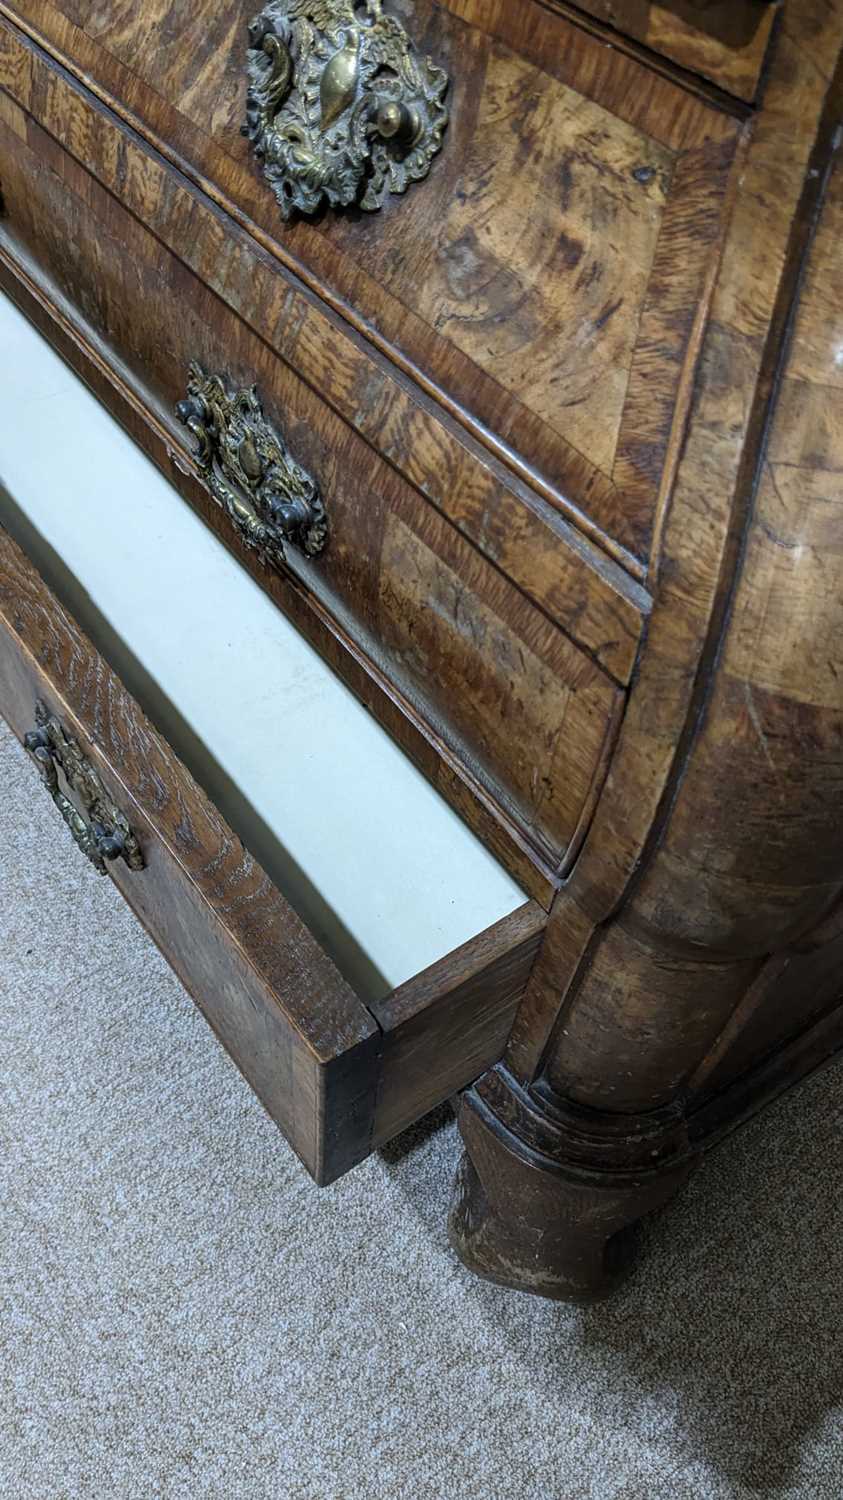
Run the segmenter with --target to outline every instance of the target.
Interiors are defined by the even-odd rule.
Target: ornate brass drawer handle
[[[313,214],[325,199],[333,208],[357,203],[366,211],[380,208],[387,191],[401,193],[428,173],[449,119],[444,100],[449,84],[448,75],[429,58],[420,56],[398,19],[383,13],[383,0],[270,0],[249,28],[247,119],[242,132],[251,140],[286,220],[296,211]]]
[[[35,711],[36,727],[25,735],[24,744],[37,763],[45,785],[77,844],[99,873],[106,873],[106,861],[122,858],[131,870],[142,870],[145,866],[145,860],[137,837],[127,820],[108,795],[92,763],[85,757],[78,742],[66,732],[58,718],[51,714],[44,703],[39,701]],[[62,789],[59,777],[61,771],[68,789],[77,795],[84,809],[84,815]]]
[[[197,363],[191,364],[187,398],[177,404],[176,414],[198,441],[195,457],[213,495],[230,517],[246,545],[256,551],[264,561],[279,567],[285,562],[285,544],[291,544],[312,558],[319,555],[326,545],[328,532],[327,517],[314,479],[293,460],[281,435],[266,420],[255,387],[230,393],[219,375],[207,375]]]

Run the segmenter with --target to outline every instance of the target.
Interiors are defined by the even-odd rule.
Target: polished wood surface
[[[282,225],[274,199],[241,137],[243,49],[254,0],[239,0],[232,11],[161,0],[162,11],[83,3],[60,11],[45,0],[24,0],[0,9],[48,45],[142,132],[399,365],[420,379],[477,438],[572,520],[582,515],[604,548],[645,573],[670,467],[672,433],[682,426],[688,392],[685,376],[719,250],[740,123],[532,0],[516,6],[467,0],[418,0],[412,9],[415,38],[455,79],[446,145],[422,191],[387,203],[376,218],[354,213]],[[84,140],[51,89],[38,118],[74,151]],[[10,60],[9,75],[27,68]]]
[[[133,872],[118,860],[108,866],[110,876],[166,956],[258,1096],[317,1181],[331,1182],[402,1128],[464,1086],[500,1054],[540,939],[545,914],[531,902],[396,990],[374,1012],[357,997],[318,944],[6,532],[0,528],[0,708],[19,739],[35,726],[35,702],[43,700],[83,748],[140,839],[146,868]],[[81,858],[57,815],[55,857]],[[45,796],[33,767],[33,797]]]
[[[697,73],[744,101],[755,100],[762,82],[763,71],[780,6],[760,0],[575,0],[576,8],[607,23],[623,38],[632,38],[692,72]],[[548,0],[549,4],[568,14],[572,7],[563,0]]]
[[[619,681],[629,681],[650,597],[582,535],[590,530],[585,516],[576,514],[574,527],[511,474],[440,407],[372,349],[373,330],[365,340],[323,303],[308,295],[300,282],[260,252],[258,243],[232,221],[220,220],[207,195],[193,189],[132,135],[115,130],[116,122],[85,90],[75,86],[13,28],[0,22],[0,115],[14,134],[33,132],[36,155],[44,140],[36,122],[59,141],[66,137],[70,154],[287,363],[424,495]],[[31,118],[25,123],[14,103]]]
[[[639,672],[613,760],[611,779],[562,902],[577,909],[564,923],[598,931],[622,905],[655,844],[662,838],[666,817],[684,774],[684,759],[709,693],[712,671],[737,578],[771,404],[780,370],[782,346],[834,144],[836,96],[832,67],[843,43],[843,8],[828,14],[821,55],[832,62],[827,72],[820,71],[806,41],[814,38],[814,19],[791,10],[785,15],[762,116],[756,125],[744,169],[744,188],[736,203],[730,235],[714,294],[714,315],[706,335],[694,409],[663,541],[659,588]],[[548,1036],[536,1028],[522,1060],[526,1073],[536,1066]],[[564,990],[575,985],[581,955],[572,946]]]
[[[7,534],[0,529],[0,700],[4,716],[20,739],[33,726],[35,701],[42,698],[80,742],[118,805],[138,832],[147,868],[137,873],[110,866],[111,877],[171,962],[259,1096],[313,1174],[328,1179],[360,1155],[367,1137],[366,1100],[375,1086],[380,1048],[379,1031],[372,1017],[213,808]],[[336,1105],[344,1124],[340,1135],[332,1129],[329,1115]],[[33,770],[33,798],[44,795]],[[64,850],[65,829],[58,825],[59,851]],[[81,858],[69,842],[66,857]]]
[[[843,1044],[840,900],[843,889],[843,688],[841,472],[841,292],[839,266],[843,179],[837,154],[843,7],[827,8],[823,51],[813,51],[815,18],[787,7],[763,114],[749,149],[745,181],[715,295],[693,419],[665,535],[662,578],[645,653],[608,784],[576,869],[558,901],[501,1070],[481,1081],[465,1102],[466,1139],[475,1162],[456,1199],[454,1235],[469,1262],[494,1278],[529,1286],[535,1242],[518,1228],[518,1213],[543,1237],[528,1188],[543,1154],[542,1190],[565,1216],[579,1191],[576,1144],[586,1133],[594,1164],[608,1150],[603,1218],[589,1232],[577,1221],[567,1243],[548,1218],[542,1291],[586,1299],[607,1292],[630,1261],[628,1228],[654,1201],[635,1154],[644,1122],[662,1119],[667,1142],[663,1183],[672,1191],[704,1146]]]
[[[264,572],[256,575],[266,591],[383,726],[400,747],[520,883],[546,910],[551,904],[557,883],[541,871],[525,841],[511,835],[492,804],[475,796],[458,769],[453,767],[444,746],[423,729],[409,704],[400,698],[333,618],[291,576]],[[115,380],[115,371],[87,341],[79,337],[76,319],[66,319],[48,299],[47,292],[30,279],[21,263],[6,261],[0,243],[0,288],[18,305],[92,389],[105,406],[149,455],[223,543],[232,547],[231,523],[218,506],[210,504],[207,489],[199,482],[186,458],[172,446],[167,432],[151,418],[149,408],[138,402],[127,385]],[[250,559],[240,551],[241,561],[249,567]]]
[[[291,550],[290,562],[313,600],[323,605],[408,706],[422,728],[447,755],[462,783],[462,801],[472,797],[497,811],[502,830],[498,849],[521,880],[525,845],[539,871],[527,888],[538,897],[572,862],[600,789],[622,710],[622,695],[613,680],[548,621],[338,418],[289,365],[273,359],[263,343],[192,273],[43,131],[7,100],[3,128],[8,163],[4,186],[6,213],[0,237],[54,305],[60,305],[90,347],[109,352],[109,364],[166,429],[169,447],[184,454],[187,438],[173,417],[191,359],[243,386],[257,382],[267,410],[286,433],[297,458],[317,479],[328,507],[332,540],[325,554],[310,565]],[[157,184],[152,159],[138,154],[134,186],[172,207],[169,180]],[[579,593],[587,595],[607,595],[600,572],[580,571]],[[101,118],[93,121],[80,102],[80,129],[106,128]],[[37,95],[44,65],[34,56],[30,95]],[[508,705],[519,704],[518,734],[512,734]],[[254,571],[255,561],[242,547],[239,554]],[[79,94],[64,97],[63,106],[75,105]],[[258,568],[259,579],[270,587],[273,580]]]

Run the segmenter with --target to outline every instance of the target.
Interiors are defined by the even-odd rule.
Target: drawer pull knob
[[[247,118],[243,129],[263,166],[286,221],[297,211],[311,215],[326,201],[332,208],[356,204],[368,211],[380,209],[387,192],[400,194],[427,175],[449,119],[444,101],[449,85],[448,75],[429,58],[420,56],[398,19],[383,12],[384,0],[270,0],[249,27]]]
[[[24,736],[24,745],[37,763],[44,784],[76,843],[100,874],[106,873],[106,862],[122,857],[128,867],[136,871],[145,868],[145,860],[138,840],[129,823],[108,795],[93,765],[84,754],[78,742],[66,732],[58,718],[51,714],[44,703],[39,701],[35,711],[36,727]],[[60,770],[69,791],[76,795],[84,811],[80,810],[61,787]]]
[[[195,362],[190,367],[187,398],[177,404],[176,415],[196,438],[195,460],[216,500],[229,516],[246,546],[256,551],[264,562],[280,568],[285,562],[285,545],[292,545],[309,557],[317,557],[327,544],[328,521],[315,481],[291,456],[282,435],[266,420],[255,386],[230,393],[220,375],[209,375]]]

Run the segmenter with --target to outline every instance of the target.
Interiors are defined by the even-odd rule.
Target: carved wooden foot
[[[585,1303],[606,1297],[627,1277],[634,1262],[635,1221],[670,1199],[688,1177],[695,1163],[687,1151],[684,1128],[676,1111],[660,1111],[648,1117],[610,1116],[561,1105],[552,1115],[498,1068],[462,1097],[460,1127],[466,1149],[456,1180],[450,1220],[450,1241],[464,1263],[477,1274],[509,1287],[560,1300]]]

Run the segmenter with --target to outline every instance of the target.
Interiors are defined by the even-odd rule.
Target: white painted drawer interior
[[[377,999],[521,906],[527,897],[23,316],[0,296],[0,520],[16,537],[85,630],[364,1000]]]

